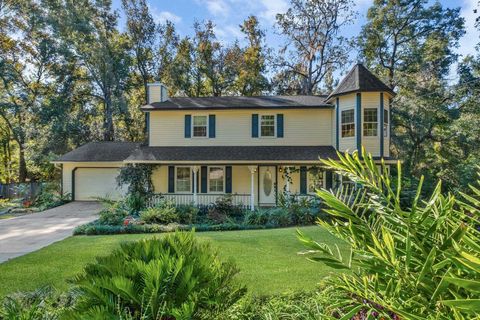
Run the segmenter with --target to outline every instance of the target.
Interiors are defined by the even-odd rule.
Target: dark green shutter
[[[259,122],[258,114],[252,114],[252,137],[257,139],[259,131],[258,128],[258,120]]]
[[[207,179],[208,177],[207,166],[202,166],[201,169],[201,193],[207,193]]]
[[[226,169],[226,174],[225,189],[226,193],[232,193],[232,166],[226,166],[225,171]]]
[[[300,193],[302,194],[306,194],[307,192],[307,167],[305,166],[301,166],[300,169]]]
[[[284,136],[284,115],[282,114],[277,114],[277,137],[279,138],[283,138]]]
[[[215,138],[216,134],[216,130],[215,126],[216,124],[216,119],[215,115],[209,115],[209,138]]]
[[[326,180],[326,189],[328,190],[332,188],[333,186],[333,172],[329,170],[327,170],[326,172],[325,170]]]
[[[173,166],[169,166],[168,169],[168,192],[171,193],[175,193],[175,167]]]
[[[191,115],[185,115],[185,126],[184,130],[185,138],[191,138]]]

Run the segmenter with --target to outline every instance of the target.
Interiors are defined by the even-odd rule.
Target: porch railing
[[[177,205],[194,205],[194,194],[156,194],[151,197],[149,202],[149,206],[154,206],[164,200],[173,201]],[[226,194],[202,194],[198,193],[196,196],[198,200],[196,202],[197,206],[207,206],[212,205],[220,198],[226,196]],[[250,203],[250,194],[231,194],[232,204],[236,206],[248,207]]]

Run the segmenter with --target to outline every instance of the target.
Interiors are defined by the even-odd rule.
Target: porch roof
[[[338,159],[335,149],[331,146],[194,146],[190,147],[139,147],[124,161],[129,163],[142,162],[155,162],[159,163],[166,162],[234,162],[238,163],[241,162],[249,163],[254,162],[280,162],[284,161],[291,162],[310,162],[317,161],[321,158],[325,159],[329,158],[334,159]]]

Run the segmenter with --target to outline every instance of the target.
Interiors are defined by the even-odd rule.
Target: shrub
[[[466,196],[459,202],[452,194],[442,195],[440,181],[428,199],[421,201],[423,178],[421,179],[415,196],[409,206],[403,206],[401,166],[398,162],[397,180],[398,185],[394,186],[384,165],[379,169],[370,155],[363,150],[361,158],[356,152],[352,155],[339,155],[340,161],[323,161],[327,166],[347,177],[362,188],[342,189],[335,193],[322,190],[318,194],[327,206],[327,211],[332,217],[332,224],[322,221],[318,223],[331,233],[351,245],[351,254],[345,257],[340,255],[337,250],[324,243],[313,241],[300,233],[300,239],[309,249],[309,253],[315,255],[314,259],[336,268],[352,270],[340,278],[332,278],[331,283],[345,297],[341,303],[344,307],[343,312],[351,314],[375,314],[385,318],[420,319],[469,319],[480,313],[480,232],[476,229],[480,215],[480,190],[472,186],[472,192],[477,198]]]
[[[115,318],[120,314],[122,318],[145,319],[187,319],[196,318],[207,310],[223,311],[240,298],[246,290],[234,283],[237,270],[233,264],[222,262],[218,257],[217,252],[213,251],[208,243],[196,241],[193,233],[175,233],[164,237],[124,243],[111,254],[105,257],[97,257],[96,262],[86,266],[83,274],[76,277],[73,281],[79,294],[79,299],[69,316],[74,319],[93,318]]]
[[[140,219],[146,223],[152,224],[156,223],[161,224],[167,224],[178,221],[177,208],[176,210],[175,204],[171,201],[162,201],[157,205],[153,207],[148,208],[140,212]]]
[[[268,221],[269,217],[268,216],[268,209],[262,209],[260,208],[254,211],[249,211],[245,214],[244,223],[248,225],[266,225]]]
[[[104,202],[104,208],[99,212],[99,216],[98,223],[105,225],[122,225],[125,219],[129,215],[129,211],[126,207],[124,202],[119,201],[117,202]]]
[[[146,198],[140,194],[138,193],[131,193],[126,197],[125,201],[125,205],[131,215],[138,215],[138,213],[146,207]]]
[[[241,206],[237,206],[233,204],[233,199],[232,195],[228,194],[217,199],[214,204],[210,207],[208,211],[207,218],[211,221],[215,223],[221,223],[225,222],[229,218],[237,221],[242,218],[244,214],[244,210]]]
[[[195,206],[191,205],[180,205],[176,207],[176,209],[178,217],[178,222],[184,224],[191,224],[196,223],[198,214],[200,210],[200,209]]]
[[[48,320],[53,320],[60,319],[61,315],[65,310],[73,305],[74,299],[75,297],[69,294],[58,295],[54,290],[49,287],[44,287],[32,292],[22,293],[17,293],[4,297],[0,303],[0,319],[39,320],[37,319]]]
[[[271,208],[266,211],[267,215],[267,223],[275,227],[284,227],[292,225],[292,222],[290,213],[286,210],[282,208]]]
[[[247,296],[241,299],[231,307],[223,313],[211,315],[210,319],[217,320],[229,319],[232,320],[254,320],[277,319],[313,320],[316,319],[330,319],[327,315],[332,313],[331,301],[335,299],[336,292],[332,287],[323,287],[318,290],[305,292],[289,292],[277,295],[267,296]]]
[[[33,201],[32,205],[39,208],[41,211],[58,206],[59,206],[68,202],[70,198],[70,194],[62,195],[58,183],[46,183],[41,186],[40,192],[37,195]]]

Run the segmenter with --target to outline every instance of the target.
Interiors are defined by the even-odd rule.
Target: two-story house
[[[121,167],[127,164],[149,163],[157,165],[152,177],[155,192],[179,203],[209,204],[223,194],[232,194],[235,203],[253,206],[271,206],[276,204],[278,193],[283,190],[299,194],[313,194],[318,187],[331,188],[335,182],[335,174],[320,168],[319,158],[337,158],[336,151],[354,151],[364,146],[375,158],[389,160],[390,132],[390,101],[395,93],[361,64],[356,64],[329,96],[307,96],[203,97],[194,98],[180,97],[168,97],[166,88],[160,83],[150,84],[148,88],[149,103],[141,108],[146,114],[148,135],[148,144],[125,142],[91,142],[64,155],[56,162],[62,164],[63,176],[62,180],[64,193],[71,193],[74,200],[88,200],[98,197],[119,197],[126,191],[117,187],[116,178]]]

